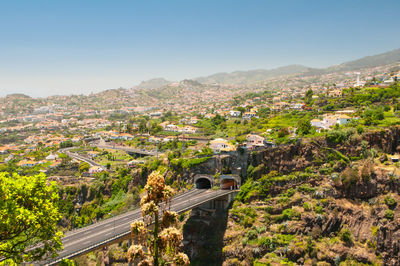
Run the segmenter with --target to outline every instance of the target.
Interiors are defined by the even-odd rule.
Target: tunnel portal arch
[[[196,175],[194,179],[195,188],[200,189],[211,189],[213,185],[213,180],[212,176],[204,175]]]
[[[240,179],[238,176],[232,175],[222,175],[218,178],[220,178],[220,188],[225,190],[238,189],[240,184]]]

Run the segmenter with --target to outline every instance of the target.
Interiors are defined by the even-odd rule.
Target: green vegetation
[[[351,233],[349,229],[345,227],[343,228],[342,229],[339,234],[341,240],[347,244],[348,245],[352,245],[353,243],[353,238]]]
[[[384,200],[385,204],[391,209],[393,209],[397,206],[397,202],[396,199],[389,195],[385,197]]]
[[[384,214],[384,217],[389,220],[393,220],[394,218],[394,212],[391,210],[386,210]]]
[[[54,183],[47,185],[47,180],[44,174],[29,176],[20,176],[16,174],[0,173],[0,257],[4,258],[3,264],[9,264],[27,262],[40,259],[44,256],[50,254],[55,254],[61,249],[62,245],[61,240],[62,234],[56,227],[57,223],[61,216],[57,208],[57,203],[59,199],[56,187]],[[29,250],[29,247],[39,242],[46,244]]]

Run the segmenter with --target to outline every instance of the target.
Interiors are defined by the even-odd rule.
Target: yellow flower
[[[187,255],[181,252],[177,254],[174,259],[174,264],[177,266],[188,266],[190,263],[189,259]]]
[[[150,215],[154,213],[158,212],[158,208],[154,202],[152,201],[150,202],[145,204],[141,206],[142,214],[143,216]]]
[[[163,191],[165,187],[165,181],[163,176],[158,172],[152,172],[148,177],[147,183],[144,189],[147,193],[147,196],[149,200],[153,200],[157,202],[163,198]]]
[[[131,237],[133,238],[138,237],[138,239],[141,239],[145,237],[147,233],[147,229],[143,221],[136,221],[131,224]]]
[[[163,246],[167,247],[168,246],[174,250],[174,249],[179,247],[180,246],[183,239],[183,237],[180,231],[177,229],[173,227],[171,227],[164,229],[160,234],[160,238],[163,245]]]
[[[131,245],[129,249],[128,250],[128,260],[129,262],[133,262],[136,259],[144,259],[145,257],[145,253],[142,246],[140,245]]]

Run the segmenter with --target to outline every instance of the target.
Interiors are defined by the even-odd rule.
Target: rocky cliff
[[[400,164],[390,159],[394,154],[400,151],[400,127],[362,133],[353,131],[342,135],[310,140],[271,148],[249,154],[248,180],[242,187],[233,207],[229,213],[223,251],[224,265],[278,265],[282,264],[303,265],[358,265],[362,263],[369,265],[400,265],[400,210],[398,205],[400,189]]]

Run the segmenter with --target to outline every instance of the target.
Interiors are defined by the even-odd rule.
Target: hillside
[[[202,83],[211,83],[243,85],[248,85],[263,81],[288,75],[292,75],[299,74],[305,76],[319,75],[345,71],[356,71],[361,69],[379,66],[383,66],[400,62],[400,49],[395,50],[380,54],[371,56],[367,56],[353,61],[349,61],[342,64],[321,69],[315,68],[311,68],[301,65],[290,65],[278,68],[267,70],[259,69],[261,70],[237,71],[229,73],[219,73],[204,77],[201,77],[194,79]]]
[[[383,130],[371,131],[361,134],[354,131],[339,143],[333,143],[326,139],[316,139],[312,142],[272,148],[268,150],[252,154],[246,182],[242,186],[232,208],[229,212],[223,250],[224,265],[397,265],[400,259],[398,251],[399,243],[399,197],[398,192],[400,187],[398,164],[391,161],[390,156],[400,150],[399,141],[400,128],[393,127]]]
[[[308,67],[300,65],[291,65],[268,70],[263,70],[237,71],[230,73],[219,73],[204,77],[199,77],[194,79],[202,83],[211,83],[228,84],[243,85],[263,81],[267,79],[274,78],[281,76],[287,75],[304,72],[308,70]]]
[[[167,80],[163,78],[154,78],[149,80],[143,81],[138,85],[133,87],[133,88],[140,89],[151,89],[160,88],[169,84],[173,82]]]
[[[342,64],[337,66],[333,66],[326,69],[328,71],[340,70],[341,71],[352,71],[364,68],[380,66],[392,64],[400,62],[400,49],[397,49],[392,51],[372,56],[367,56],[357,60],[346,62]]]

